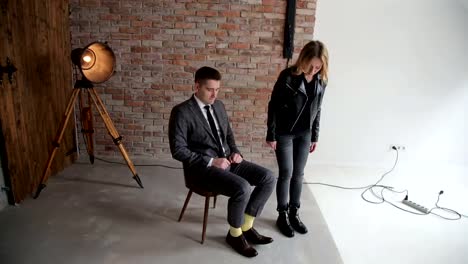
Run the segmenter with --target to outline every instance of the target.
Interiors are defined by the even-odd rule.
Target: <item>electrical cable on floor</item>
[[[147,166],[152,167],[162,167],[172,169],[184,169],[181,167],[175,167],[166,165],[158,164],[134,164],[134,166],[143,167]],[[95,158],[95,159],[108,163],[124,165],[128,165],[126,163],[114,161],[111,161],[96,157]]]
[[[427,213],[417,212],[403,208],[388,200],[384,196],[384,192],[387,191],[400,194],[405,192],[405,200],[408,196],[408,190],[396,191],[394,187],[379,184],[386,176],[394,170],[398,162],[399,156],[398,148],[392,147],[392,149],[396,151],[396,156],[395,161],[391,169],[383,174],[377,182],[373,184],[359,187],[349,187],[331,184],[320,182],[308,182],[304,181],[303,184],[319,185],[341,189],[348,190],[364,190],[361,194],[361,198],[368,203],[377,204],[387,203],[394,207],[403,211],[417,215],[425,215],[432,214],[440,217],[446,220],[458,220],[463,217],[468,218],[467,216],[456,211],[445,207],[440,207],[438,203],[440,199],[440,195],[444,192],[440,191],[436,202],[434,207],[427,211]],[[433,212],[435,210],[441,210],[447,213],[453,214],[457,217],[453,218],[449,218]],[[378,199],[377,201],[370,200],[365,197],[368,192]],[[380,188],[380,190],[375,190],[375,188]],[[380,195],[375,192],[379,191]]]
[[[134,164],[134,166],[139,167],[143,167],[147,166],[152,167],[162,167],[172,169],[184,169],[181,167],[175,167],[166,165],[158,164]],[[95,156],[95,159],[108,163],[115,164],[123,165],[127,165],[126,163],[122,162],[106,160]],[[84,137],[84,133],[82,133],[82,137],[84,142],[86,146],[88,143],[85,136]],[[88,164],[86,163],[76,163],[79,164]]]
[[[394,170],[397,164],[399,159],[399,154],[397,149],[396,151],[396,158],[394,163],[391,169],[383,174],[378,181],[373,184],[364,186],[356,187],[348,187],[337,185],[330,184],[319,182],[304,182],[304,184],[321,185],[331,187],[348,190],[360,190],[365,189],[361,194],[361,198],[368,203],[379,204],[386,202],[386,201],[383,197],[383,193],[386,189],[395,193],[408,193],[408,190],[398,191],[394,190],[394,187],[379,184],[384,178]],[[368,191],[375,197],[379,199],[378,201],[372,201],[366,198],[365,196]],[[375,193],[374,188],[381,188],[381,195],[379,196]]]
[[[389,171],[385,172],[377,182],[373,184],[359,187],[348,187],[319,182],[303,182],[303,184],[320,185],[331,187],[348,190],[355,190],[366,189],[364,192],[373,187],[381,187],[393,189],[393,187],[383,185],[379,185],[379,184],[385,177],[387,175],[393,171],[397,164],[398,160],[398,150],[397,152],[397,156],[395,161],[392,167]]]
[[[181,167],[175,167],[166,165],[158,164],[134,164],[135,167],[146,167],[144,166],[151,167],[162,167],[172,169],[184,169]],[[96,160],[99,160],[107,163],[114,164],[123,165],[127,165],[126,163],[122,162],[106,160],[101,158],[95,157]],[[80,165],[89,164],[86,162],[77,162],[74,164],[82,164]]]

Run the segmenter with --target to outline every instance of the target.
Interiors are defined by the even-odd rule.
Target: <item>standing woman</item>
[[[275,151],[279,170],[279,176],[276,187],[278,219],[276,223],[281,233],[288,237],[293,237],[295,231],[304,235],[308,230],[299,217],[298,210],[301,205],[300,201],[302,189],[304,170],[309,153],[313,152],[316,148],[318,139],[321,107],[322,100],[327,83],[328,61],[328,51],[321,41],[311,41],[303,47],[295,64],[281,72],[275,84],[268,107],[267,135],[266,142]]]

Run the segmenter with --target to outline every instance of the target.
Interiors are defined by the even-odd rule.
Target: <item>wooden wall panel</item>
[[[15,202],[20,202],[30,195],[34,193],[41,179],[44,167],[52,147],[52,143],[68,102],[68,98],[72,91],[72,80],[70,54],[71,50],[69,27],[68,1],[62,0],[18,0],[14,1],[6,1],[6,15],[2,15],[1,27],[1,34],[6,37],[1,40],[0,60],[4,66],[7,57],[9,57],[18,69],[12,84],[4,81],[0,91],[1,119],[8,160],[8,172],[11,181]],[[52,165],[52,174],[58,172],[71,162],[74,157],[64,155],[74,147],[73,120],[68,126],[62,143]]]

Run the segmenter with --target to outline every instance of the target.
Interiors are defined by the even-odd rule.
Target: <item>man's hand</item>
[[[231,163],[228,159],[224,158],[214,158],[211,165],[212,166],[223,169],[224,170],[228,167],[229,167]]]
[[[267,144],[274,150],[276,150],[277,141],[266,141]]]
[[[315,151],[317,144],[317,142],[311,142],[310,148],[309,151],[311,153]]]
[[[234,164],[239,163],[241,163],[243,160],[242,156],[238,153],[232,153],[229,158],[229,161]]]

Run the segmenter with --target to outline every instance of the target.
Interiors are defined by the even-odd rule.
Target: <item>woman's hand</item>
[[[317,142],[311,142],[310,149],[309,148],[309,153],[311,153],[315,151],[317,144]]]
[[[266,141],[266,142],[272,149],[276,151],[276,149],[277,141]]]

